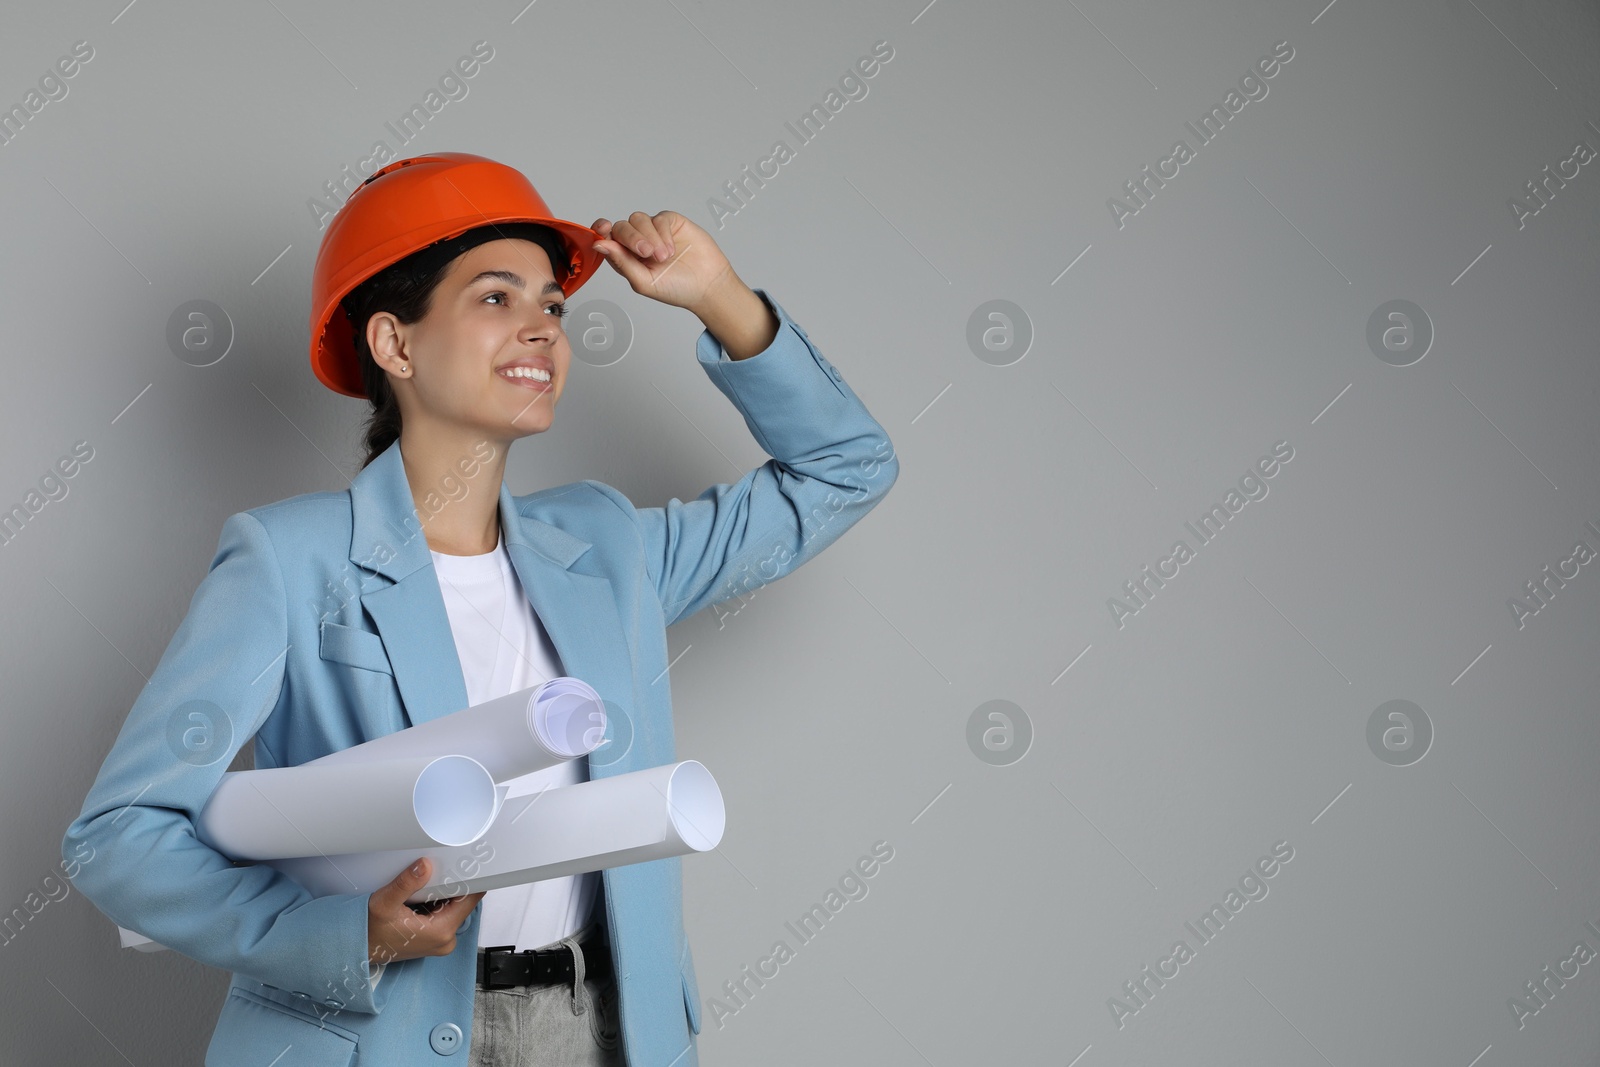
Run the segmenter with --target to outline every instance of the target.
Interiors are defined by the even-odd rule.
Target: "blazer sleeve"
[[[197,838],[193,824],[234,756],[278,704],[284,688],[288,617],[283,576],[268,532],[256,516],[242,511],[225,520],[215,558],[194,594],[187,615],[134,703],[84,802],[62,839],[63,857],[73,857],[73,884],[111,920],[201,962],[246,975],[329,1007],[377,1014],[387,993],[368,981],[368,892],[316,896],[270,865],[238,865]]]
[[[898,477],[898,461],[887,433],[800,327],[764,289],[755,290],[780,321],[776,337],[762,353],[733,361],[708,329],[697,341],[697,360],[713,383],[738,409],[755,439],[771,459],[733,483],[712,485],[691,502],[673,498],[662,508],[636,508],[616,488],[590,481],[636,523],[647,569],[661,603],[667,625],[785,576],[835,541],[883,498]]]

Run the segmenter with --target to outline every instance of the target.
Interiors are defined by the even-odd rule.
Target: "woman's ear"
[[[412,367],[405,351],[404,338],[400,332],[398,319],[391,312],[376,312],[369,318],[366,329],[366,339],[374,360],[380,369],[403,378],[411,375]]]

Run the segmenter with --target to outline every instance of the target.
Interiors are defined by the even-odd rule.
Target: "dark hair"
[[[364,390],[373,407],[364,431],[367,455],[361,466],[366,467],[401,435],[401,412],[386,372],[376,364],[364,334],[371,315],[384,310],[393,314],[403,323],[412,324],[426,316],[434,291],[452,263],[461,255],[480,244],[497,239],[514,238],[530,240],[544,248],[552,264],[557,282],[566,282],[570,255],[556,230],[538,223],[513,222],[481,226],[422,248],[364,280],[340,301],[354,332],[354,345]]]

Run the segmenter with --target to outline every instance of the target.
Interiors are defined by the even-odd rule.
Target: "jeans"
[[[585,975],[583,938],[592,952],[610,952],[605,941],[597,936],[603,919],[597,916],[588,926],[556,943],[572,946],[576,967],[573,983],[518,986],[500,989],[476,988],[468,1067],[625,1067],[620,1042],[615,976],[608,974],[602,982]]]

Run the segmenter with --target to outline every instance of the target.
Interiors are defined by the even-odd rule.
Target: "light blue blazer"
[[[240,747],[254,737],[256,767],[292,766],[463,708],[469,703],[444,603],[396,442],[359,473],[346,491],[308,493],[231,515],[222,528],[218,550],[182,622],[134,704],[61,848],[75,885],[112,921],[204,963],[234,972],[205,1060],[208,1067],[428,1067],[469,1060],[481,903],[460,929],[454,953],[391,962],[373,989],[368,970],[368,893],[314,896],[272,866],[234,863],[196,838],[192,823]],[[835,540],[884,498],[899,469],[887,433],[797,324],[762,290],[756,290],[781,320],[775,341],[754,357],[733,362],[707,330],[697,340],[698,361],[772,459],[730,484],[714,485],[692,501],[639,509],[613,487],[589,479],[516,497],[499,484],[499,514],[510,561],[569,674],[591,684],[608,703],[610,743],[589,761],[592,779],[676,762],[665,627],[786,575]],[[682,920],[680,859],[673,858],[606,869],[601,882],[619,991],[622,1046],[630,1065],[694,1067],[700,1020],[696,975]]]

